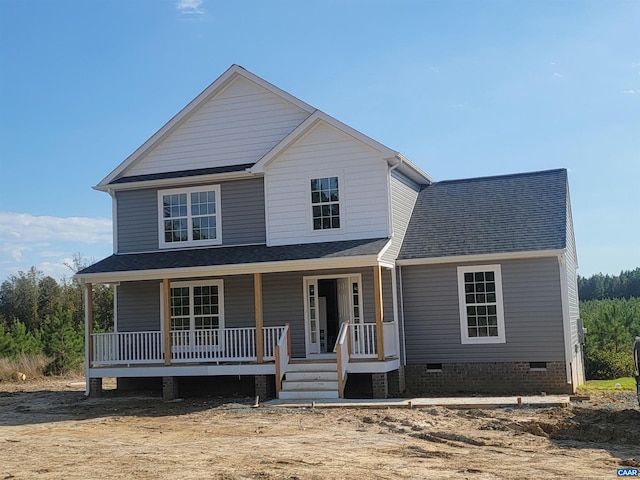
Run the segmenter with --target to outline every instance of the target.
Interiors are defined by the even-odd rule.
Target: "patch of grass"
[[[585,385],[579,387],[579,391],[586,393],[606,392],[623,391],[635,391],[636,387],[636,383],[634,377],[624,377],[611,380],[588,380]],[[616,384],[620,384],[620,388],[616,388]]]
[[[26,380],[37,378],[42,378],[44,375],[44,370],[46,366],[50,361],[45,355],[32,355],[20,354],[15,358],[0,358],[0,381],[22,381],[22,373]]]

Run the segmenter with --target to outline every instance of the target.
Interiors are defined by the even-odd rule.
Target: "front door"
[[[340,326],[344,321],[357,324],[362,323],[361,286],[361,275],[355,274],[353,275],[309,277],[304,277],[306,351],[307,355],[333,354],[333,349]]]

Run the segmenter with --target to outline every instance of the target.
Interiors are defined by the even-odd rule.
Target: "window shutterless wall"
[[[265,219],[263,178],[219,182],[222,214],[222,245],[261,244],[265,243]],[[139,190],[126,190],[116,192],[117,206],[117,229],[119,253],[127,253],[157,251],[159,247],[158,204],[158,189],[141,189]]]

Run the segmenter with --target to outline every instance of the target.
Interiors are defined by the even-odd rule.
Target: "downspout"
[[[398,266],[399,279],[400,301],[400,318],[402,337],[402,348],[403,358],[403,366],[407,366],[406,341],[405,330],[404,307],[404,300],[402,276],[402,270],[401,266]]]

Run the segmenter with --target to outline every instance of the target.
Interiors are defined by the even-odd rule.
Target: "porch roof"
[[[363,266],[377,264],[379,255],[390,240],[386,238],[368,239],[275,246],[257,245],[166,250],[146,253],[114,254],[78,272],[77,276],[88,281],[105,282],[123,280],[149,278],[174,278],[187,275],[207,274],[221,275],[273,271],[299,270],[317,268],[329,268],[352,267],[359,263]]]

